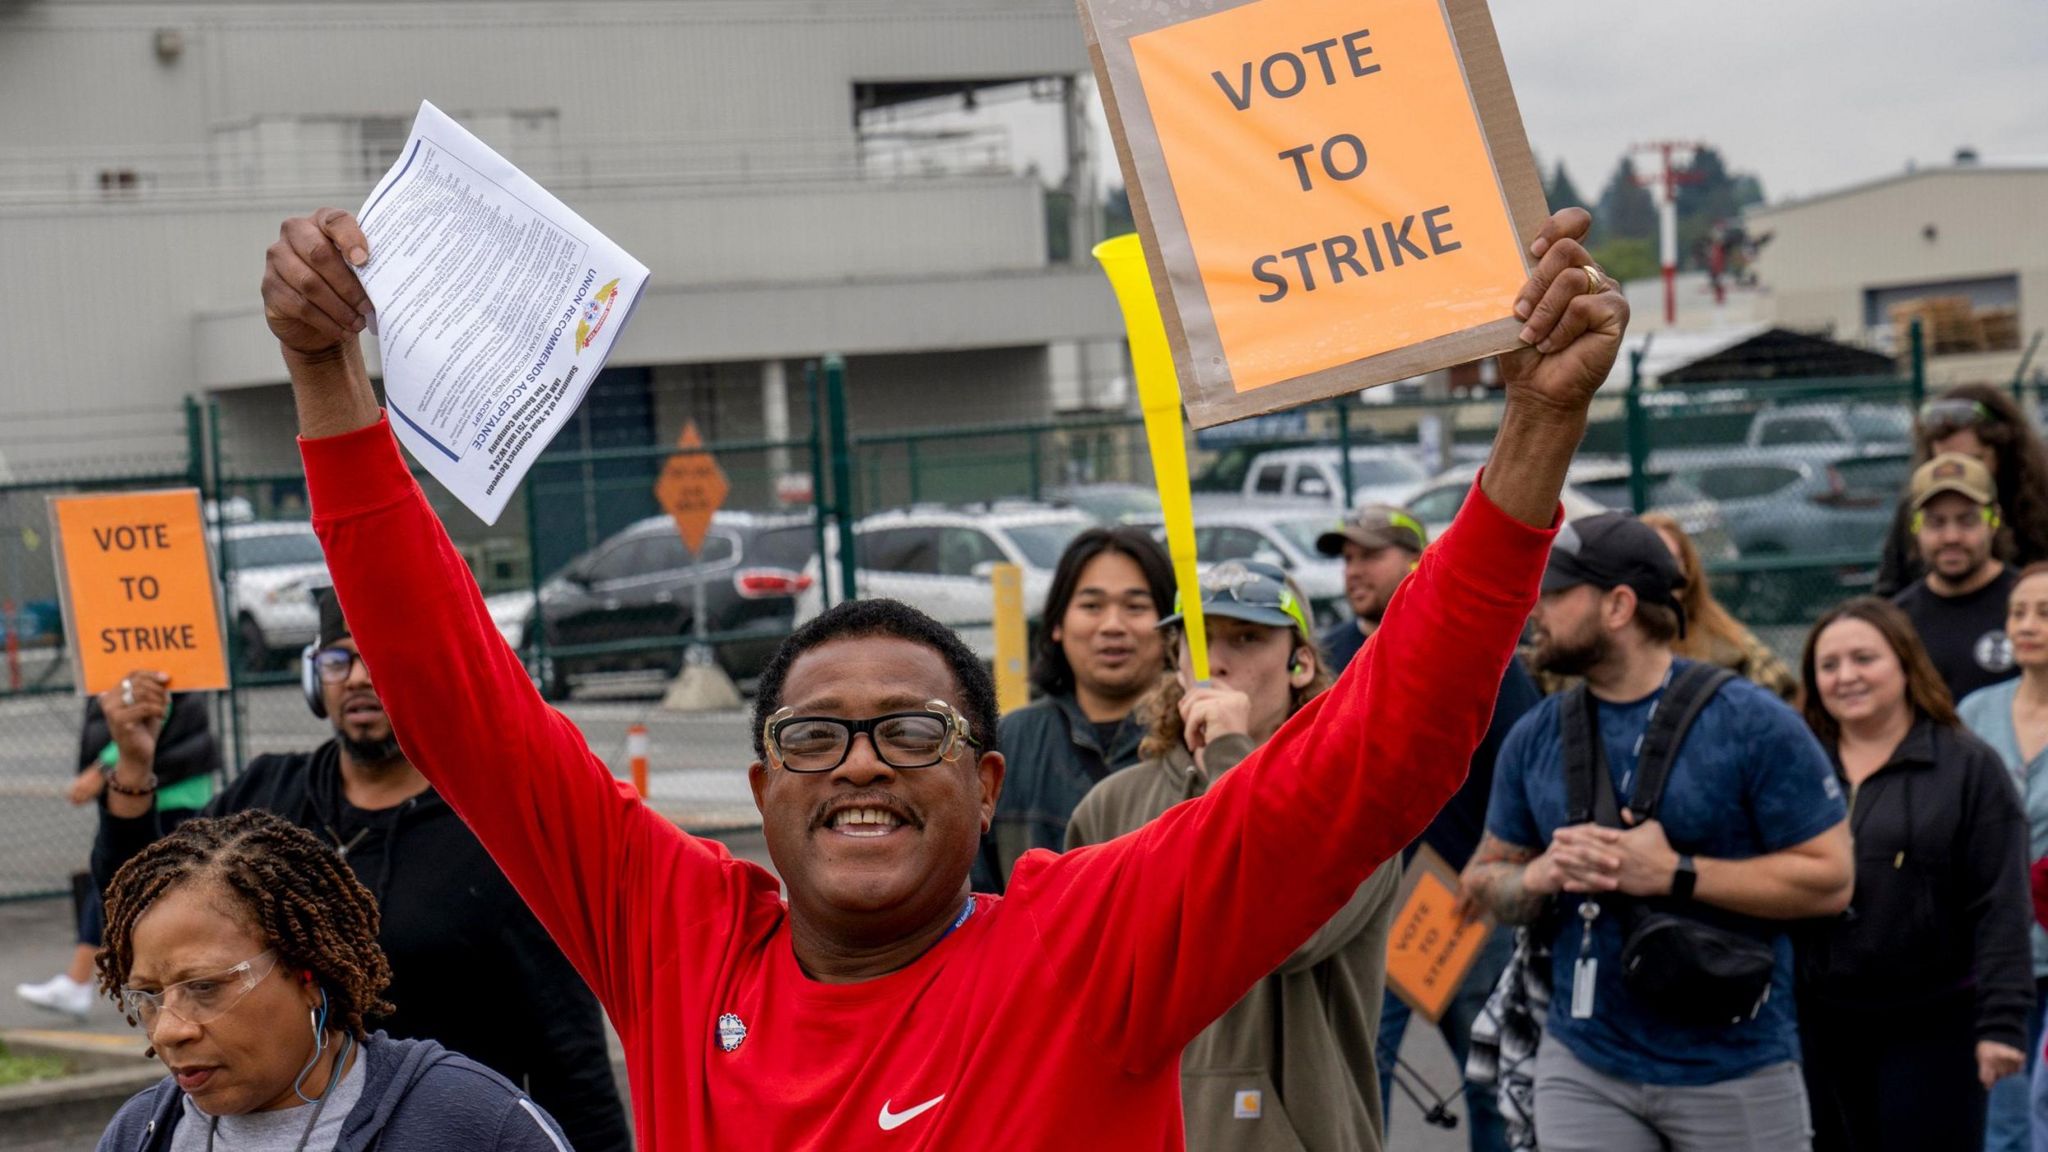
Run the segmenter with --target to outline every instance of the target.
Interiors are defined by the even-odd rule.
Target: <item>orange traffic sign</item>
[[[703,442],[694,421],[688,421],[678,439],[678,452],[669,457],[653,491],[661,506],[674,518],[681,536],[693,557],[700,551],[714,515],[724,502],[729,492],[728,481],[711,454],[703,449]]]

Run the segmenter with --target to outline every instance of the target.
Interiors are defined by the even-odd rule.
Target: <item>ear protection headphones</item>
[[[322,685],[314,662],[319,646],[317,642],[306,645],[301,654],[300,667],[302,692],[306,703],[313,716],[319,719],[327,719],[327,713]]]

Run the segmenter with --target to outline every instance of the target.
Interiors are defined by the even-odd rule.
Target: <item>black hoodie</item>
[[[335,1152],[544,1152],[567,1152],[554,1126],[530,1107],[520,1093],[491,1072],[433,1042],[396,1040],[377,1032],[361,1048],[365,1081],[360,1099],[345,1120]],[[184,1095],[168,1077],[131,1098],[119,1111],[97,1145],[101,1152],[169,1152],[183,1111]]]
[[[629,1131],[614,1081],[600,1009],[588,988],[458,816],[432,788],[392,809],[367,813],[347,804],[342,792],[338,742],[331,740],[310,753],[257,756],[200,814],[209,818],[257,808],[282,816],[338,848],[379,903],[382,921],[379,939],[394,975],[386,997],[398,1010],[378,1023],[396,1038],[430,1038],[497,1071],[529,1094],[560,1122],[579,1152],[629,1149]],[[93,875],[102,890],[119,867],[162,834],[156,812],[124,820],[101,807],[101,833],[94,846]]]

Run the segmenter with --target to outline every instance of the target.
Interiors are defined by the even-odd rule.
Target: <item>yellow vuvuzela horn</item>
[[[1159,307],[1155,298],[1139,234],[1130,233],[1101,242],[1091,251],[1108,276],[1123,313],[1163,516],[1168,547],[1179,592],[1177,599],[1189,647],[1192,678],[1199,683],[1209,680],[1209,665],[1197,567],[1180,390]]]

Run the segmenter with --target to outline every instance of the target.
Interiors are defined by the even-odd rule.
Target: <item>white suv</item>
[[[240,665],[246,671],[268,671],[316,639],[319,621],[310,590],[331,582],[318,538],[309,523],[278,521],[233,524],[217,529],[225,546],[221,561],[228,616],[237,636]]]
[[[968,507],[916,507],[871,515],[855,523],[858,592],[862,598],[894,598],[911,604],[958,631],[964,641],[985,659],[993,659],[993,595],[990,573],[997,563],[1011,563],[1021,568],[1026,616],[1035,621],[1042,609],[1058,559],[1072,539],[1096,521],[1078,511],[1025,502],[999,502]],[[822,569],[836,603],[841,600],[836,534],[828,531]],[[821,614],[820,580],[813,579],[797,601],[796,621],[799,625]],[[813,559],[807,574],[819,576],[819,560]]]
[[[1247,468],[1241,495],[1248,500],[1289,500],[1319,503],[1334,509],[1344,505],[1340,452],[1335,446],[1280,449],[1260,453]],[[1351,447],[1352,507],[1375,503],[1400,505],[1431,478],[1413,452],[1395,447],[1376,445]]]

